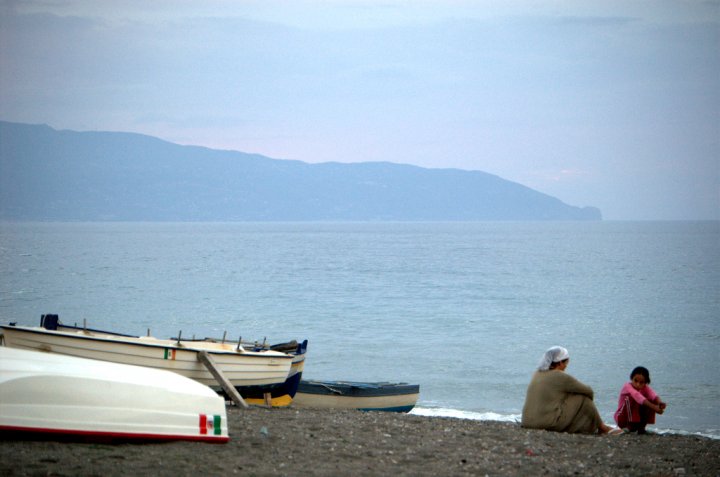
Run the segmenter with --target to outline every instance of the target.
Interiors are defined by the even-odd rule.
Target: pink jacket
[[[628,398],[637,403],[638,407],[643,405],[646,400],[653,402],[659,397],[649,385],[647,385],[640,391],[636,389],[632,386],[631,382],[627,382],[623,386],[620,392],[618,403],[618,408],[614,416],[617,423],[618,421],[618,415],[623,409],[625,403]]]

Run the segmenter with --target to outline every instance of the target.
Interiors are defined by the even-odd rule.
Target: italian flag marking
[[[164,359],[168,360],[175,360],[176,358],[176,351],[175,349],[171,349],[165,348],[164,351]]]
[[[215,415],[199,414],[199,433],[202,435],[206,435],[211,432],[214,435],[220,435],[222,430],[221,425],[221,415]]]

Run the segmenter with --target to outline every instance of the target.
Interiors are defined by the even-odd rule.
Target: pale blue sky
[[[258,153],[276,158],[318,162],[388,161],[437,168],[447,167],[486,171],[552,195],[574,206],[598,206],[609,220],[660,219],[720,219],[720,1],[659,0],[635,1],[393,1],[97,1],[31,0],[16,2],[0,0],[0,120],[47,124],[58,129],[132,131],[157,136],[173,142]]]

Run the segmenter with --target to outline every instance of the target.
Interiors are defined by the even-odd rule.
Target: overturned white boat
[[[223,399],[206,386],[175,373],[153,369],[0,346],[0,430],[4,432],[24,432],[94,438],[161,440],[191,440],[223,443],[229,441],[225,403]]]
[[[241,346],[224,343],[176,339],[159,339],[148,336],[134,336],[81,328],[65,331],[68,327],[57,329],[57,315],[51,315],[54,319],[53,326],[48,326],[45,315],[40,327],[30,327],[11,324],[1,326],[6,347],[50,352],[59,354],[172,371],[218,390],[222,389],[215,377],[198,358],[198,354],[203,351],[210,355],[216,366],[234,387],[249,389],[256,387],[265,390],[269,387],[282,385],[290,373],[293,357],[286,353],[270,350],[248,350]]]

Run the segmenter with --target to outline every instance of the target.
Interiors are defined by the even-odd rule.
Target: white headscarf
[[[545,371],[549,370],[552,363],[557,363],[569,358],[569,354],[566,348],[559,346],[553,346],[546,351],[541,360],[538,366],[538,371]]]

